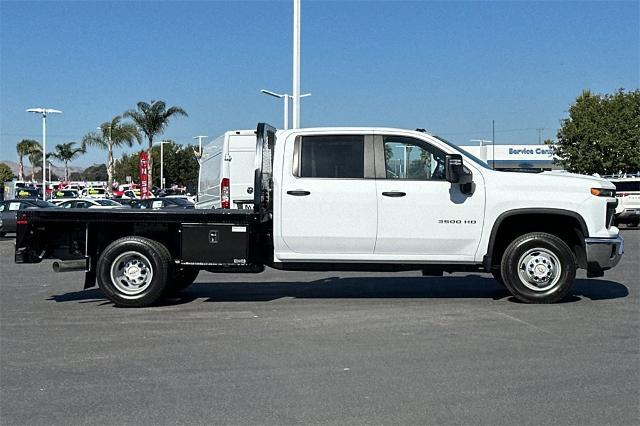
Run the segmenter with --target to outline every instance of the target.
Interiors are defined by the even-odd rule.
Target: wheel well
[[[517,213],[506,216],[501,220],[496,221],[489,243],[489,248],[485,262],[485,267],[493,269],[499,266],[503,254],[507,246],[517,237],[532,232],[545,232],[557,236],[567,243],[574,253],[579,267],[586,268],[586,255],[584,243],[584,238],[586,230],[584,223],[575,216],[559,213]]]

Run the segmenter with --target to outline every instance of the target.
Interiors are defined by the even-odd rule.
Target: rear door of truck
[[[282,172],[281,204],[279,218],[284,252],[277,255],[284,260],[289,254],[296,258],[296,254],[302,255],[301,259],[321,259],[325,256],[345,254],[352,255],[373,253],[376,239],[377,213],[376,188],[373,165],[373,136],[359,131],[345,131],[336,133],[316,133],[291,135],[285,140],[284,166]]]

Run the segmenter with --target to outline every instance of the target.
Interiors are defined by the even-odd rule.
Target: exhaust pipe
[[[83,271],[87,271],[87,259],[82,259],[80,260],[67,260],[63,261],[61,260],[53,262],[52,266],[54,272],[60,272]]]

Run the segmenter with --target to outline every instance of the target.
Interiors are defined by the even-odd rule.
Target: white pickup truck
[[[97,283],[107,296],[119,306],[148,306],[169,292],[175,292],[192,283],[200,269],[235,272],[260,272],[266,266],[286,270],[422,271],[425,276],[457,271],[490,271],[518,300],[534,303],[553,303],[570,293],[577,267],[586,269],[589,276],[600,276],[619,262],[624,242],[611,222],[616,205],[615,188],[609,181],[595,177],[550,172],[531,174],[493,171],[483,162],[446,141],[423,132],[383,128],[322,128],[279,131],[261,122],[256,132],[254,210],[193,210],[189,212],[99,211],[69,212],[44,209],[20,212],[15,262],[33,263],[45,258],[59,259],[53,266],[57,271],[85,269],[85,288]],[[103,227],[106,220],[117,222],[117,226]]]

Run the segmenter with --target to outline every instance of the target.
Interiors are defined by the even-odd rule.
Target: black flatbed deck
[[[193,209],[159,210],[131,209],[66,209],[50,208],[21,210],[19,217],[23,217],[29,222],[47,222],[52,223],[56,222],[105,223],[131,222],[162,223],[226,223],[253,224],[258,222],[259,215],[251,210],[208,209],[204,210]]]

